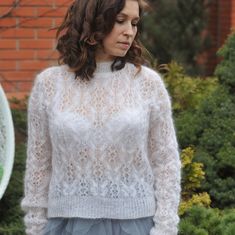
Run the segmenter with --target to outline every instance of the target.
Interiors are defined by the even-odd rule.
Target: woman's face
[[[102,44],[102,48],[97,49],[96,57],[96,61],[108,61],[112,60],[116,57],[124,57],[128,51],[136,35],[137,31],[137,24],[139,20],[139,6],[138,1],[134,0],[126,0],[125,5],[121,12],[117,15],[115,24],[112,30],[104,39]]]

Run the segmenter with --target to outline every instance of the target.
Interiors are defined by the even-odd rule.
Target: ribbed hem
[[[54,199],[49,200],[48,217],[66,217],[97,218],[102,218],[125,219],[131,219],[143,217],[152,216],[155,214],[155,201],[154,197],[138,198],[128,198],[118,199],[95,197],[71,197],[69,196],[58,199]]]

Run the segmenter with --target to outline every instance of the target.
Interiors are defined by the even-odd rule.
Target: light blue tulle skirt
[[[74,218],[50,218],[47,223],[44,229],[43,235],[149,235],[150,231],[154,224],[152,215],[151,217],[147,217],[134,219],[123,219],[125,220],[117,219],[112,219],[102,218],[96,219]]]

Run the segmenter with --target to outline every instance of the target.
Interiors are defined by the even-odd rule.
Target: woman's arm
[[[44,92],[45,88],[43,84],[43,72],[36,78],[29,100],[28,107],[28,134],[27,151],[26,170],[24,182],[24,191],[25,195],[21,203],[21,207],[26,213],[24,220],[25,222],[27,235],[40,235],[44,226],[47,221],[47,215],[48,188],[49,184],[51,171],[51,145],[48,127],[48,122],[45,103],[46,99]]]
[[[156,202],[156,212],[153,219],[155,224],[151,230],[149,235],[176,235],[178,230],[177,227],[179,221],[178,212],[178,207],[180,199],[180,193],[181,189],[180,184],[180,180],[181,166],[178,149],[178,145],[175,132],[172,115],[170,98],[165,87],[163,82],[159,76],[157,76],[153,95],[152,109],[150,121],[149,144],[149,148],[150,158],[155,178],[155,182],[154,186]]]

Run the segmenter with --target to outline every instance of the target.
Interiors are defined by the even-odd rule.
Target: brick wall
[[[235,0],[213,0],[212,3],[209,16],[209,24],[208,28],[211,36],[212,47],[207,51],[206,52],[204,61],[206,64],[206,69],[208,75],[213,74],[215,67],[219,60],[216,56],[216,53],[219,48],[223,45],[226,39],[233,29],[235,29]]]
[[[52,65],[57,64],[57,59],[58,55],[55,49],[56,44],[55,37],[55,30],[51,31],[47,31],[51,28],[59,25],[64,16],[68,6],[73,1],[69,0],[1,0],[0,3],[0,81],[8,97],[14,97],[21,98],[28,94],[31,89],[33,80],[36,74],[42,69]]]
[[[232,3],[232,9],[231,7],[232,11],[231,18],[232,25],[232,29],[235,30],[235,0],[233,0]]]

